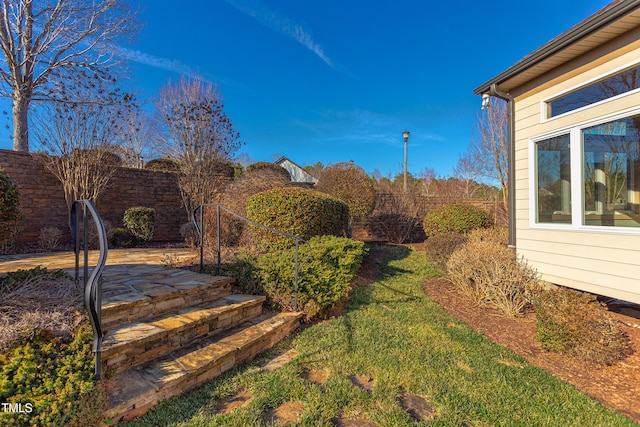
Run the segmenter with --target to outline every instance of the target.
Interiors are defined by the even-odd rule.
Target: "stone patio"
[[[298,327],[303,313],[264,313],[262,307],[265,297],[259,296],[232,294],[233,278],[211,276],[163,265],[167,260],[198,263],[198,253],[187,249],[147,249],[109,250],[103,277],[102,324],[105,333],[102,350],[102,363],[106,370],[107,406],[105,416],[113,422],[142,415],[161,400],[179,395],[208,380],[253,358],[274,345]],[[76,259],[72,252],[43,254],[0,256],[0,274],[12,271],[40,266],[50,269],[64,269],[73,274]],[[98,252],[91,252],[89,259],[90,269],[97,263]]]

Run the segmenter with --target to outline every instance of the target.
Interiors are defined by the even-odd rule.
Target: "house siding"
[[[544,121],[541,115],[542,101],[637,61],[640,56],[640,44],[635,43],[613,51],[609,45],[601,47],[598,54],[590,53],[594,58],[590,64],[583,60],[574,62],[581,65],[572,68],[568,63],[563,75],[536,82],[536,86],[520,93],[516,89],[515,106],[515,201],[516,246],[518,254],[524,256],[528,263],[539,271],[543,279],[557,284],[633,302],[640,303],[640,229],[608,229],[604,227],[595,230],[583,229],[556,229],[539,224],[531,224],[531,209],[535,200],[530,179],[530,169],[533,160],[529,158],[531,140],[553,133],[560,129],[567,129],[625,111],[640,113],[640,93],[627,94],[578,111]]]

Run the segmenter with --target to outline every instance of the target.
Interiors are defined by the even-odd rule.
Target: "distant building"
[[[284,156],[274,162],[274,164],[282,167],[289,172],[292,182],[310,185],[314,187],[318,180],[307,172],[301,167],[286,157]]]

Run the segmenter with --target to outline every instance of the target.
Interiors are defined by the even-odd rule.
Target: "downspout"
[[[515,127],[515,103],[513,97],[508,93],[499,90],[495,83],[490,86],[489,95],[505,100],[507,104],[508,147],[507,159],[508,165],[508,241],[509,247],[515,250],[516,246],[515,206]]]

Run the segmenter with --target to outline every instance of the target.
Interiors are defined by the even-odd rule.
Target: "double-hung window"
[[[539,224],[562,224],[574,227],[593,227],[640,228],[640,113],[587,127],[576,127],[556,136],[533,141],[534,191],[534,223]]]

